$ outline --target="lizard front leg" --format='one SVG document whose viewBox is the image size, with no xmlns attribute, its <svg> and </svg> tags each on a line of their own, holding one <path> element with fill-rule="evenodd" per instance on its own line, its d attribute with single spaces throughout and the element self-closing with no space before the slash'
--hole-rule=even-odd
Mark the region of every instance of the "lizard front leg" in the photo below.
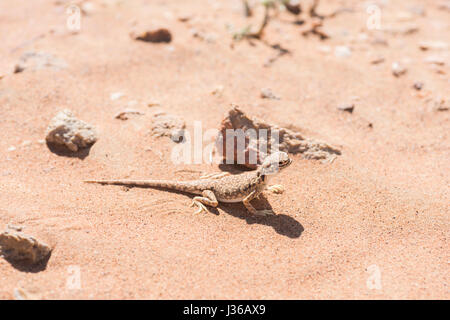
<svg viewBox="0 0 450 320">
<path fill-rule="evenodd" d="M 191 207 L 195 205 L 199 208 L 195 213 L 197 214 L 202 212 L 203 211 L 207 212 L 208 211 L 205 206 L 206 205 L 213 207 L 217 207 L 218 206 L 218 202 L 215 195 L 213 191 L 209 190 L 205 190 L 202 192 L 202 196 L 198 196 L 194 197 L 192 202 Z"/>
<path fill-rule="evenodd" d="M 254 199 L 259 196 L 259 193 L 255 192 L 257 191 L 252 191 L 249 195 L 242 200 L 243 203 L 247 210 L 251 213 L 255 215 L 260 216 L 274 215 L 274 212 L 271 210 L 257 210 L 251 205 L 250 201 Z"/>
</svg>

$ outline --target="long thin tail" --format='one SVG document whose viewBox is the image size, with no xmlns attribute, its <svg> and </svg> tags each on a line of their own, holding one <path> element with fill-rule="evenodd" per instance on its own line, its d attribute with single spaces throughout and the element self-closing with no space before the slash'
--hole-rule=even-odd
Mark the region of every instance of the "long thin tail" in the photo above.
<svg viewBox="0 0 450 320">
<path fill-rule="evenodd" d="M 168 180 L 85 180 L 84 183 L 93 183 L 107 185 L 118 185 L 134 187 L 153 188 L 163 188 L 192 193 L 193 193 L 195 187 L 194 182 L 188 181 L 180 182 Z"/>
</svg>

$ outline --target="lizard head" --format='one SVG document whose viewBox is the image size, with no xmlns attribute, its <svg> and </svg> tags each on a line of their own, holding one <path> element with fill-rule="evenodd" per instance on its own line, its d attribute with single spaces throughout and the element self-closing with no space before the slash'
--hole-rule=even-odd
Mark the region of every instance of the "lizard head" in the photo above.
<svg viewBox="0 0 450 320">
<path fill-rule="evenodd" d="M 289 166 L 292 162 L 287 153 L 283 152 L 279 151 L 281 152 L 276 152 L 271 154 L 265 158 L 263 162 L 260 166 L 259 169 L 260 169 L 262 174 L 265 175 L 273 174 L 278 173 L 278 171 L 283 169 Z"/>
</svg>

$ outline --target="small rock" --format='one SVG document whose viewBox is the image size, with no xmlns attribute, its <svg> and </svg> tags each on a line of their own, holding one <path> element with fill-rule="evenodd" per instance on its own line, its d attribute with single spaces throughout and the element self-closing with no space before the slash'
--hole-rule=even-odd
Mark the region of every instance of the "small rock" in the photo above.
<svg viewBox="0 0 450 320">
<path fill-rule="evenodd" d="M 16 147 L 15 146 L 11 146 L 6 150 L 9 152 L 15 151 L 16 149 Z"/>
<path fill-rule="evenodd" d="M 93 14 L 96 10 L 95 5 L 94 3 L 90 1 L 86 1 L 81 4 L 81 12 L 85 15 L 89 15 Z"/>
<path fill-rule="evenodd" d="M 350 57 L 352 53 L 350 48 L 346 46 L 337 46 L 334 51 L 335 56 L 339 58 L 346 58 Z"/>
<path fill-rule="evenodd" d="M 420 49 L 425 50 L 423 51 L 432 49 L 437 50 L 444 50 L 448 49 L 448 45 L 446 42 L 440 41 L 423 41 L 419 43 L 419 45 Z"/>
<path fill-rule="evenodd" d="M 385 58 L 381 56 L 377 56 L 373 58 L 370 61 L 371 64 L 379 64 L 385 61 Z"/>
<path fill-rule="evenodd" d="M 31 145 L 32 142 L 28 140 L 26 140 L 22 142 L 21 146 L 24 147 Z"/>
<path fill-rule="evenodd" d="M 14 299 L 17 300 L 27 300 L 26 297 L 27 296 L 25 292 L 24 293 L 23 289 L 19 288 L 15 288 L 13 292 Z"/>
<path fill-rule="evenodd" d="M 294 154 L 302 154 L 305 159 L 329 160 L 337 155 L 341 154 L 340 150 L 323 142 L 305 138 L 299 133 L 286 128 L 282 128 L 265 122 L 256 118 L 250 118 L 236 106 L 234 105 L 227 115 L 222 121 L 216 141 L 216 149 L 225 163 L 236 163 L 241 164 L 249 168 L 256 168 L 257 164 L 262 162 L 267 155 L 267 151 L 276 146 L 282 151 Z M 237 134 L 243 132 L 244 136 L 237 139 L 243 139 L 243 145 L 228 140 L 229 130 Z M 251 136 L 251 132 L 258 134 L 261 128 L 266 134 L 261 133 L 258 138 Z M 238 163 L 241 155 L 245 155 L 244 163 Z M 268 147 L 264 152 L 262 146 Z M 235 140 L 233 135 L 229 139 Z M 226 159 L 231 155 L 233 158 Z M 231 151 L 226 149 L 232 148 Z M 256 160 L 257 163 L 252 162 Z M 255 158 L 252 158 L 254 154 Z"/>
<path fill-rule="evenodd" d="M 354 104 L 352 103 L 348 103 L 340 105 L 337 107 L 338 109 L 339 110 L 351 113 L 354 111 Z"/>
<path fill-rule="evenodd" d="M 424 84 L 422 83 L 424 82 L 418 82 L 420 81 L 416 82 L 413 84 L 413 88 L 419 91 L 422 89 Z"/>
<path fill-rule="evenodd" d="M 404 35 L 408 35 L 416 33 L 420 30 L 419 27 L 414 25 L 415 26 L 408 26 L 400 30 L 400 33 Z"/>
<path fill-rule="evenodd" d="M 441 68 L 440 66 L 434 64 L 432 65 L 431 66 L 432 70 L 434 70 L 437 74 L 446 75 L 446 71 Z"/>
<path fill-rule="evenodd" d="M 42 52 L 25 52 L 21 57 L 19 61 L 16 65 L 14 69 L 14 73 L 19 73 L 24 71 L 28 69 L 33 71 L 42 69 L 47 68 L 56 70 L 60 70 L 66 68 L 67 66 L 66 62 L 61 59 L 57 58 L 50 54 Z"/>
<path fill-rule="evenodd" d="M 172 41 L 172 36 L 169 30 L 168 30 L 164 28 L 162 28 L 152 31 L 148 31 L 137 34 L 131 33 L 131 37 L 135 40 L 154 43 L 168 43 Z"/>
<path fill-rule="evenodd" d="M 17 261 L 23 261 L 27 262 L 31 264 L 36 264 L 47 258 L 51 253 L 51 248 L 46 244 L 32 237 L 16 231 L 10 230 L 6 230 L 0 234 L 0 246 L 2 250 L 3 255 L 9 259 Z"/>
<path fill-rule="evenodd" d="M 172 115 L 168 114 L 164 112 L 158 112 L 153 115 L 152 123 L 152 127 L 151 129 L 154 135 L 159 137 L 164 136 L 172 137 L 171 138 L 174 142 L 179 143 L 184 140 L 184 131 L 186 126 L 184 122 L 180 119 Z"/>
<path fill-rule="evenodd" d="M 47 129 L 46 139 L 47 143 L 66 146 L 71 152 L 77 152 L 80 148 L 84 148 L 94 144 L 97 140 L 97 136 L 93 127 L 83 121 L 76 119 L 70 110 L 63 110 L 56 115 L 51 121 Z"/>
<path fill-rule="evenodd" d="M 14 299 L 17 300 L 41 300 L 40 296 L 36 294 L 28 292 L 28 291 L 22 288 L 15 288 L 13 292 Z"/>
<path fill-rule="evenodd" d="M 198 38 L 209 43 L 213 43 L 216 41 L 217 37 L 217 35 L 210 33 L 208 34 L 204 32 L 198 31 L 197 29 L 193 28 L 189 30 L 190 31 L 193 37 Z"/>
<path fill-rule="evenodd" d="M 438 98 L 434 101 L 435 110 L 438 111 L 448 111 L 450 108 L 450 99 Z"/>
<path fill-rule="evenodd" d="M 299 15 L 300 14 L 302 10 L 301 9 L 300 3 L 292 1 L 284 1 L 283 3 L 287 11 L 295 15 Z"/>
<path fill-rule="evenodd" d="M 419 26 L 416 24 L 406 24 L 408 25 L 394 26 L 387 26 L 382 29 L 385 32 L 394 35 L 408 35 L 416 33 L 420 30 Z"/>
<path fill-rule="evenodd" d="M 219 85 L 215 87 L 211 92 L 212 95 L 220 95 L 222 94 L 224 90 L 224 86 L 223 85 Z"/>
<path fill-rule="evenodd" d="M 124 96 L 125 94 L 121 92 L 114 92 L 116 93 L 111 93 L 110 96 L 110 100 L 115 101 L 113 100 L 117 100 Z"/>
<path fill-rule="evenodd" d="M 23 230 L 23 227 L 22 226 L 18 226 L 13 224 L 9 224 L 8 223 L 7 228 L 12 230 L 19 231 L 19 232 Z"/>
<path fill-rule="evenodd" d="M 178 16 L 177 19 L 178 21 L 183 22 L 187 22 L 193 18 L 193 15 L 180 15 L 182 16 Z"/>
<path fill-rule="evenodd" d="M 394 62 L 393 64 L 392 62 L 392 67 L 391 67 L 393 75 L 397 77 L 398 77 L 406 73 L 407 71 L 407 69 L 398 62 Z"/>
<path fill-rule="evenodd" d="M 118 119 L 122 120 L 126 120 L 128 119 L 128 115 L 132 114 L 137 115 L 144 115 L 144 113 L 140 111 L 132 109 L 126 109 L 122 111 L 115 115 L 115 118 Z"/>
<path fill-rule="evenodd" d="M 420 30 L 418 26 L 416 25 L 412 25 L 408 26 L 405 26 L 400 28 L 388 30 L 393 34 L 396 35 L 398 34 L 403 35 L 409 35 L 417 33 Z"/>
<path fill-rule="evenodd" d="M 427 57 L 423 60 L 427 63 L 433 64 L 441 66 L 445 65 L 445 61 L 444 57 L 440 56 L 429 56 Z"/>
<path fill-rule="evenodd" d="M 266 99 L 279 100 L 282 99 L 274 94 L 273 93 L 270 88 L 262 88 L 260 94 L 261 98 Z"/>
</svg>

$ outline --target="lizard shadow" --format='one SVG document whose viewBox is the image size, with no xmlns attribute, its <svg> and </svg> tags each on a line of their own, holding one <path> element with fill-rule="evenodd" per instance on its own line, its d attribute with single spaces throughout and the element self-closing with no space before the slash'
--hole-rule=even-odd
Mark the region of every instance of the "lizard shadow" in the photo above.
<svg viewBox="0 0 450 320">
<path fill-rule="evenodd" d="M 227 214 L 240 219 L 244 219 L 249 224 L 255 224 L 255 223 L 272 227 L 278 234 L 292 238 L 296 238 L 300 237 L 305 228 L 296 220 L 288 215 L 278 214 L 271 216 L 255 216 L 247 212 L 246 208 L 244 207 L 242 203 L 220 203 L 219 207 L 224 210 Z M 251 204 L 255 204 L 257 209 L 268 209 L 272 210 L 272 207 L 265 196 L 261 195 L 259 198 L 253 200 Z M 185 195 L 192 198 L 192 193 L 175 190 L 168 188 L 161 187 L 156 189 L 167 191 L 172 193 Z M 207 206 L 208 211 L 216 215 L 220 214 L 217 208 Z M 151 188 L 144 186 L 139 186 L 138 188 Z M 127 190 L 135 187 L 125 187 Z"/>
<path fill-rule="evenodd" d="M 228 203 L 222 204 L 221 202 L 220 208 L 228 214 L 234 217 L 245 220 L 249 224 L 259 224 L 272 227 L 278 234 L 291 238 L 299 238 L 304 230 L 304 227 L 295 219 L 287 215 L 282 214 L 278 214 L 271 216 L 255 216 L 249 213 L 243 205 L 242 203 Z M 260 196 L 260 198 L 252 201 L 257 209 L 268 209 L 272 210 L 272 207 L 268 201 L 264 196 Z M 212 213 L 219 215 L 217 208 L 208 208 Z"/>
<path fill-rule="evenodd" d="M 86 158 L 89 155 L 92 145 L 89 146 L 85 148 L 80 149 L 76 152 L 72 152 L 67 149 L 67 148 L 53 144 L 47 142 L 46 144 L 49 150 L 53 153 L 59 156 L 61 156 L 73 158 L 78 158 L 82 160 Z"/>
<path fill-rule="evenodd" d="M 221 203 L 220 206 L 224 211 L 234 217 L 244 219 L 249 224 L 255 224 L 255 223 L 272 227 L 278 234 L 292 238 L 296 238 L 300 237 L 305 228 L 296 220 L 288 215 L 278 214 L 271 216 L 257 216 L 251 215 L 241 203 L 232 204 L 228 203 Z M 244 166 L 238 166 L 231 164 L 220 164 L 218 169 L 233 174 L 239 174 L 245 171 L 251 171 L 254 169 L 250 169 Z M 261 209 L 273 209 L 266 197 L 262 195 L 258 198 L 251 202 Z M 215 208 L 207 208 L 212 212 L 218 215 L 219 211 Z"/>
</svg>

